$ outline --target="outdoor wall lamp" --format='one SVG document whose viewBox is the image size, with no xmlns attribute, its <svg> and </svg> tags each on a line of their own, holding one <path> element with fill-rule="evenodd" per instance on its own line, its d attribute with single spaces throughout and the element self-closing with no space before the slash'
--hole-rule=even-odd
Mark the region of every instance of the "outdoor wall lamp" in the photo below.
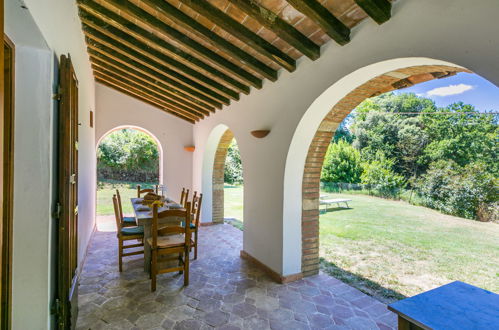
<svg viewBox="0 0 499 330">
<path fill-rule="evenodd" d="M 255 131 L 251 131 L 251 133 L 254 137 L 259 138 L 263 138 L 267 136 L 270 132 L 270 130 L 253 130 Z"/>
</svg>

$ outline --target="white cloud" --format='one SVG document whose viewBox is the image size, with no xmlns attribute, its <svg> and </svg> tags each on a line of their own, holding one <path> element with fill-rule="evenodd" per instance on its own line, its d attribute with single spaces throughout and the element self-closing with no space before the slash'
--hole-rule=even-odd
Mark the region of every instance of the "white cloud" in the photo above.
<svg viewBox="0 0 499 330">
<path fill-rule="evenodd" d="M 436 88 L 431 90 L 426 93 L 429 96 L 445 96 L 456 95 L 461 94 L 474 88 L 475 87 L 470 85 L 464 84 L 460 84 L 456 85 L 448 85 L 450 86 Z"/>
</svg>

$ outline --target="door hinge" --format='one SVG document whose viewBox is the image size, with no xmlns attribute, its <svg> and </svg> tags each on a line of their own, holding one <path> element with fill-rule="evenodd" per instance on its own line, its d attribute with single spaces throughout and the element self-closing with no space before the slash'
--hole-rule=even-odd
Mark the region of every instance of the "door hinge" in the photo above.
<svg viewBox="0 0 499 330">
<path fill-rule="evenodd" d="M 78 150 L 78 141 L 76 141 L 75 144 L 75 149 Z"/>
<path fill-rule="evenodd" d="M 51 314 L 56 315 L 60 315 L 61 311 L 61 304 L 59 299 L 55 299 L 54 303 L 52 305 L 51 310 Z"/>
<path fill-rule="evenodd" d="M 78 215 L 78 205 L 77 205 L 74 210 L 74 215 Z"/>
<path fill-rule="evenodd" d="M 76 182 L 76 174 L 72 174 L 70 178 L 70 184 L 75 184 Z"/>
<path fill-rule="evenodd" d="M 60 86 L 58 86 L 57 89 L 57 93 L 54 93 L 52 98 L 55 100 L 61 100 L 62 90 Z"/>
<path fill-rule="evenodd" d="M 61 210 L 61 204 L 59 203 L 57 203 L 54 210 L 53 215 L 54 218 L 58 219 L 60 218 Z"/>
</svg>

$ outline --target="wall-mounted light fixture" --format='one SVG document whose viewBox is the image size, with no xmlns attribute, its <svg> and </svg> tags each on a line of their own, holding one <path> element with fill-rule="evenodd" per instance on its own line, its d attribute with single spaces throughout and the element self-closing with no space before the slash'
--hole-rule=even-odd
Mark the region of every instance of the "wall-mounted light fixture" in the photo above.
<svg viewBox="0 0 499 330">
<path fill-rule="evenodd" d="M 270 130 L 253 130 L 255 131 L 251 131 L 251 133 L 254 137 L 259 138 L 263 138 L 267 136 L 270 132 Z"/>
<path fill-rule="evenodd" d="M 186 146 L 185 145 L 184 150 L 190 152 L 194 152 L 195 150 L 195 146 Z"/>
</svg>

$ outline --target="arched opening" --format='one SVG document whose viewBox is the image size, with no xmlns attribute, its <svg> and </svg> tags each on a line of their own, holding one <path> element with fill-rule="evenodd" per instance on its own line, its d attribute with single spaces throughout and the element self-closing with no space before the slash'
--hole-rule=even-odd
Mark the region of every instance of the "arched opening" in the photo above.
<svg viewBox="0 0 499 330">
<path fill-rule="evenodd" d="M 237 143 L 231 130 L 227 129 L 220 138 L 215 154 L 213 165 L 212 184 L 212 218 L 214 223 L 223 223 L 225 219 L 236 226 L 241 227 L 243 219 L 242 204 L 243 204 L 242 171 L 242 167 Z"/>
<path fill-rule="evenodd" d="M 224 219 L 240 229 L 242 228 L 243 214 L 243 167 L 237 143 L 233 132 L 225 125 L 218 125 L 212 131 L 208 139 L 203 156 L 202 183 L 203 198 L 202 221 L 209 223 L 224 223 Z"/>
<path fill-rule="evenodd" d="M 304 277 L 319 273 L 320 264 L 319 224 L 321 196 L 320 183 L 322 167 L 330 141 L 343 120 L 364 100 L 385 93 L 408 87 L 435 79 L 449 77 L 462 72 L 471 73 L 471 71 L 453 64 L 430 59 L 414 58 L 387 61 L 360 69 L 337 82 L 322 94 L 311 106 L 298 126 L 288 153 L 285 177 L 285 192 L 284 207 L 285 231 L 289 231 L 289 237 L 301 237 L 300 251 L 291 247 L 291 241 L 285 242 L 285 252 L 291 260 L 299 254 L 301 260 L 289 264 L 295 267 L 299 264 Z M 300 177 L 300 182 L 291 183 L 293 174 Z M 297 212 L 299 217 L 294 216 L 292 212 Z M 300 211 L 295 205 L 300 205 Z"/>
<path fill-rule="evenodd" d="M 120 126 L 109 131 L 98 139 L 96 147 L 97 169 L 96 217 L 98 230 L 103 231 L 115 231 L 112 197 L 118 189 L 122 198 L 123 211 L 128 215 L 132 213 L 131 204 L 126 202 L 136 195 L 137 184 L 144 188 L 152 188 L 163 182 L 163 150 L 160 142 L 152 133 L 142 128 L 134 126 Z"/>
</svg>

